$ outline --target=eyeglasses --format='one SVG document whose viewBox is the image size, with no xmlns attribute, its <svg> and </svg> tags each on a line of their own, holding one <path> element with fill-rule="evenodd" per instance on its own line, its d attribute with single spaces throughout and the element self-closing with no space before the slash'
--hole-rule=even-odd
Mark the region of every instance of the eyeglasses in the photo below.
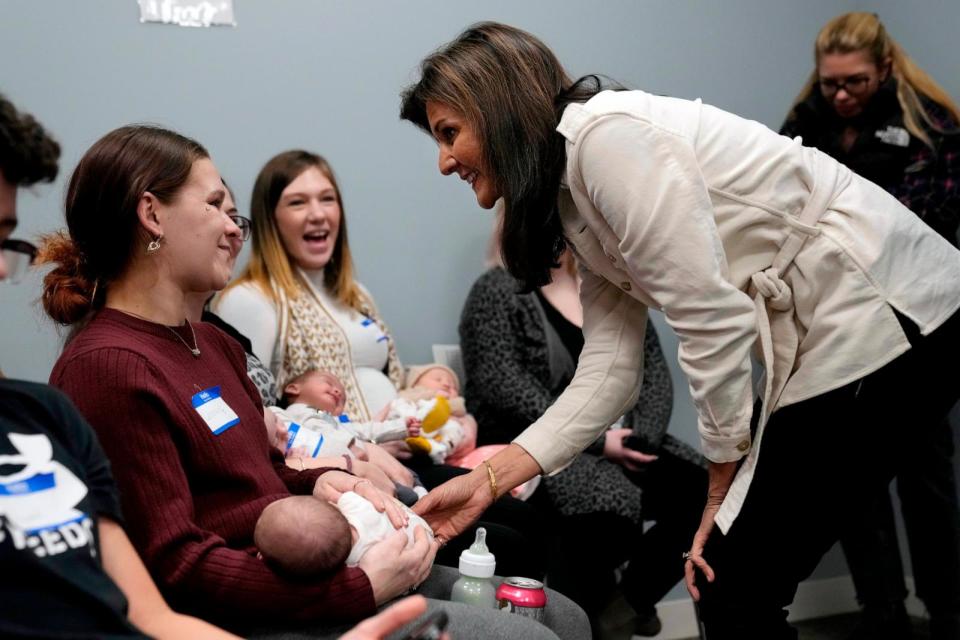
<svg viewBox="0 0 960 640">
<path fill-rule="evenodd" d="M 12 283 L 16 283 L 20 281 L 27 270 L 33 263 L 36 257 L 38 251 L 36 246 L 29 242 L 15 239 L 8 239 L 0 242 L 0 250 L 8 269 L 8 281 Z"/>
<path fill-rule="evenodd" d="M 842 89 L 852 96 L 859 96 L 866 92 L 870 84 L 871 76 L 864 74 L 859 74 L 840 80 L 829 78 L 821 78 L 818 82 L 821 94 L 827 98 L 833 97 Z"/>
<path fill-rule="evenodd" d="M 241 236 L 243 241 L 247 241 L 251 235 L 252 227 L 252 223 L 250 219 L 236 214 L 229 214 L 228 216 L 241 231 Z"/>
</svg>

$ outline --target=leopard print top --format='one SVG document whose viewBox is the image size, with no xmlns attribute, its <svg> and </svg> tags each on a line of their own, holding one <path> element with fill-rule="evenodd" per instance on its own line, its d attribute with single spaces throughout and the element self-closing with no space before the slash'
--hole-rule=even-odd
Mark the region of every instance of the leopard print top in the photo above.
<svg viewBox="0 0 960 640">
<path fill-rule="evenodd" d="M 573 372 L 552 389 L 545 325 L 535 294 L 517 294 L 519 283 L 502 268 L 493 268 L 479 278 L 468 295 L 460 320 L 460 342 L 466 375 L 465 394 L 468 410 L 478 421 L 478 444 L 508 443 L 542 415 L 570 381 Z M 621 514 L 636 522 L 641 521 L 642 489 L 625 476 L 620 466 L 602 457 L 602 437 L 561 473 L 544 478 L 544 485 L 554 506 L 565 516 L 607 510 Z M 648 442 L 650 452 L 664 450 L 701 465 L 704 460 L 694 449 L 666 434 L 672 410 L 673 395 L 670 373 L 653 326 L 648 320 L 644 349 L 644 377 L 638 402 L 623 418 L 623 425 Z"/>
</svg>

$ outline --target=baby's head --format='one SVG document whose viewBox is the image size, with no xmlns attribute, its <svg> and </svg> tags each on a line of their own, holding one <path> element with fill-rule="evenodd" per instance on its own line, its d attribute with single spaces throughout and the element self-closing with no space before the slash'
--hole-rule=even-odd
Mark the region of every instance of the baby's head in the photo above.
<svg viewBox="0 0 960 640">
<path fill-rule="evenodd" d="M 346 401 L 344 385 L 336 376 L 329 372 L 320 370 L 310 370 L 298 376 L 286 384 L 283 391 L 283 398 L 286 404 L 302 403 L 329 413 L 338 417 L 343 411 Z"/>
<path fill-rule="evenodd" d="M 460 395 L 460 385 L 459 380 L 455 372 L 447 366 L 435 363 L 426 365 L 411 367 L 408 373 L 405 388 L 422 387 L 438 392 L 448 397 L 455 397 Z"/>
<path fill-rule="evenodd" d="M 290 577 L 307 577 L 333 570 L 343 565 L 348 557 L 353 544 L 353 533 L 347 521 L 335 507 L 312 496 L 292 496 L 274 502 L 266 507 L 257 522 L 254 533 L 254 542 L 268 565 L 278 573 Z"/>
</svg>

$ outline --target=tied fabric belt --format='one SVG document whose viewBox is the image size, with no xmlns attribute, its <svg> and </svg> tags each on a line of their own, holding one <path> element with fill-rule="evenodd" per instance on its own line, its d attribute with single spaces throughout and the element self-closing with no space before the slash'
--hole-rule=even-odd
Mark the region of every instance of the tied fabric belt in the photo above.
<svg viewBox="0 0 960 640">
<path fill-rule="evenodd" d="M 839 164 L 826 161 L 811 149 L 808 159 L 812 168 L 814 184 L 810 197 L 796 220 L 807 228 L 794 226 L 768 268 L 753 274 L 748 292 L 753 298 L 755 306 L 761 359 L 764 367 L 762 409 L 756 434 L 747 458 L 741 466 L 716 518 L 717 523 L 725 533 L 739 512 L 755 468 L 764 427 L 777 403 L 794 368 L 799 345 L 799 337 L 794 318 L 794 303 L 792 289 L 782 277 L 791 266 L 808 237 L 819 234 L 816 225 L 823 213 L 828 210 L 836 196 L 850 183 L 851 173 Z"/>
</svg>

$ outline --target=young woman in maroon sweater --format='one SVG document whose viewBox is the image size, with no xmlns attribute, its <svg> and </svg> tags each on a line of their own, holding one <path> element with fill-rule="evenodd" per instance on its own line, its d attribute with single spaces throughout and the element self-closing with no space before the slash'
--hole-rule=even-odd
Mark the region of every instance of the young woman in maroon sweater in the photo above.
<svg viewBox="0 0 960 640">
<path fill-rule="evenodd" d="M 311 582 L 292 583 L 278 576 L 257 559 L 251 538 L 256 519 L 267 504 L 292 492 L 333 499 L 346 490 L 361 493 L 400 525 L 404 517 L 371 483 L 339 470 L 293 471 L 268 446 L 258 392 L 247 377 L 241 346 L 211 325 L 185 322 L 184 299 L 191 292 L 219 290 L 226 284 L 240 244 L 240 230 L 224 212 L 225 187 L 206 151 L 197 142 L 155 127 L 130 126 L 108 133 L 85 154 L 71 179 L 65 204 L 69 233 L 47 239 L 42 254 L 57 266 L 45 279 L 43 303 L 51 318 L 75 329 L 51 376 L 51 383 L 65 391 L 96 430 L 114 468 L 130 536 L 149 569 L 176 607 L 239 628 L 270 622 L 280 610 L 290 622 L 354 620 L 373 613 L 376 606 L 421 583 L 428 576 L 436 549 L 423 535 L 407 550 L 400 535 L 371 549 L 357 568 L 345 568 Z"/>
</svg>

